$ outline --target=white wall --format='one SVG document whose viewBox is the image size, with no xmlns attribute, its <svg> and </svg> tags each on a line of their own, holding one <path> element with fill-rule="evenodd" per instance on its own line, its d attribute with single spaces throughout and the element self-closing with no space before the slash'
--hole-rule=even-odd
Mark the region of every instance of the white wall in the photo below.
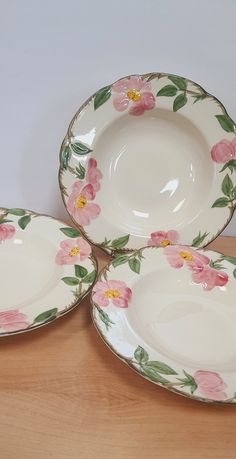
<svg viewBox="0 0 236 459">
<path fill-rule="evenodd" d="M 0 99 L 1 129 L 0 206 L 23 207 L 49 213 L 64 218 L 66 214 L 61 201 L 57 183 L 58 151 L 68 123 L 80 104 L 94 91 L 124 75 L 152 71 L 162 71 L 180 74 L 198 82 L 222 101 L 232 118 L 236 120 L 236 0 L 115 0 L 0 0 L 0 29 L 1 95 Z M 236 215 L 224 234 L 236 235 Z"/>
</svg>

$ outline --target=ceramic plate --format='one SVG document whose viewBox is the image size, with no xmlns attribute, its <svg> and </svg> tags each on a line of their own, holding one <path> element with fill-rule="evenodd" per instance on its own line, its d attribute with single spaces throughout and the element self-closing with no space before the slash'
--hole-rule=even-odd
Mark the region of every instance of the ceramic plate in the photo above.
<svg viewBox="0 0 236 459">
<path fill-rule="evenodd" d="M 156 73 L 147 75 L 126 77 L 96 92 L 78 111 L 71 123 L 61 149 L 59 178 L 63 200 L 71 217 L 80 226 L 87 238 L 108 251 L 139 248 L 149 244 L 156 245 L 165 244 L 176 242 L 202 247 L 206 245 L 220 233 L 232 216 L 236 203 L 236 148 L 235 125 L 220 102 L 194 82 L 174 75 Z"/>
<path fill-rule="evenodd" d="M 89 290 L 96 277 L 96 264 L 91 252 L 91 246 L 83 239 L 78 231 L 53 218 L 41 215 L 21 209 L 4 209 L 0 208 L 0 287 L 1 293 L 0 316 L 0 336 L 24 332 L 41 326 L 65 314 L 75 307 Z"/>
<path fill-rule="evenodd" d="M 197 250 L 186 246 L 175 245 L 162 248 L 145 248 L 135 252 L 116 256 L 108 267 L 101 274 L 93 289 L 92 298 L 94 323 L 101 336 L 113 352 L 138 373 L 148 380 L 187 397 L 207 402 L 236 403 L 236 257 L 228 257 L 212 251 Z"/>
</svg>

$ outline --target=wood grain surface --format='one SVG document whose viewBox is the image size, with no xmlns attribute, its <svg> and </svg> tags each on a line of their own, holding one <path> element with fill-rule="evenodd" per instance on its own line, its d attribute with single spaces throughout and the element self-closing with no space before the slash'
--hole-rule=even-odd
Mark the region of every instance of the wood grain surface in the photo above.
<svg viewBox="0 0 236 459">
<path fill-rule="evenodd" d="M 114 356 L 100 339 L 91 321 L 89 300 L 88 296 L 75 311 L 47 326 L 29 333 L 1 339 L 0 356 L 1 375 L 0 380 L 0 459 L 7 459 L 131 459 L 200 459 L 204 458 L 221 459 L 236 459 L 236 406 L 213 406 L 186 399 L 148 382 L 133 372 Z M 210 247 L 227 254 L 236 255 L 236 238 L 219 237 Z M 96 248 L 101 267 L 108 257 Z"/>
</svg>

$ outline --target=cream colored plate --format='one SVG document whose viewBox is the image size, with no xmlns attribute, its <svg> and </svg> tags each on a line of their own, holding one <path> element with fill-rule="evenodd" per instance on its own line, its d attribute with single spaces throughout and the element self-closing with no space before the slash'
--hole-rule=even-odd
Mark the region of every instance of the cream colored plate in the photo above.
<svg viewBox="0 0 236 459">
<path fill-rule="evenodd" d="M 103 271 L 93 289 L 92 298 L 94 322 L 98 331 L 111 350 L 128 365 L 145 378 L 168 389 L 194 399 L 209 402 L 236 403 L 236 257 L 227 257 L 212 251 L 199 251 L 186 246 L 175 245 L 164 248 L 145 248 L 133 253 L 116 256 L 108 267 Z"/>
<path fill-rule="evenodd" d="M 220 233 L 232 216 L 236 203 L 236 160 L 235 125 L 226 112 L 222 104 L 198 85 L 187 79 L 173 75 L 156 73 L 126 77 L 98 91 L 80 108 L 71 123 L 61 149 L 59 174 L 62 197 L 69 213 L 88 239 L 108 251 L 124 249 L 135 249 L 150 244 L 160 246 L 160 232 L 164 240 L 192 245 L 200 247 L 206 245 Z"/>
<path fill-rule="evenodd" d="M 96 262 L 92 255 L 91 246 L 81 236 L 78 231 L 53 218 L 41 215 L 21 209 L 0 209 L 0 289 L 1 293 L 0 312 L 0 336 L 28 331 L 48 323 L 65 314 L 78 305 L 90 288 L 96 277 Z"/>
</svg>

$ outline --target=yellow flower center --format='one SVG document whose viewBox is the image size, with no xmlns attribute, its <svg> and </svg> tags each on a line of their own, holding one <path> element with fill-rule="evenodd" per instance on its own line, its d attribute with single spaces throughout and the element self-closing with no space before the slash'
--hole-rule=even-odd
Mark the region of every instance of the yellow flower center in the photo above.
<svg viewBox="0 0 236 459">
<path fill-rule="evenodd" d="M 141 96 L 140 92 L 134 89 L 133 90 L 129 90 L 127 93 L 127 97 L 131 100 L 135 102 L 139 101 L 141 97 Z"/>
<path fill-rule="evenodd" d="M 78 255 L 80 251 L 80 248 L 77 246 L 74 247 L 70 250 L 69 255 L 72 257 L 74 257 Z"/>
<path fill-rule="evenodd" d="M 166 239 L 165 239 L 161 241 L 160 245 L 164 247 L 165 247 L 169 245 L 171 245 L 171 244 L 170 240 Z"/>
<path fill-rule="evenodd" d="M 180 257 L 187 261 L 192 261 L 193 259 L 193 255 L 190 253 L 186 251 L 182 251 L 180 252 L 179 253 Z"/>
<path fill-rule="evenodd" d="M 110 298 L 117 298 L 121 295 L 120 294 L 118 290 L 107 290 L 105 293 L 105 297 Z"/>
<path fill-rule="evenodd" d="M 84 196 L 80 195 L 80 196 L 76 198 L 75 203 L 75 207 L 79 209 L 82 208 L 84 208 L 87 202 L 87 200 Z"/>
</svg>

